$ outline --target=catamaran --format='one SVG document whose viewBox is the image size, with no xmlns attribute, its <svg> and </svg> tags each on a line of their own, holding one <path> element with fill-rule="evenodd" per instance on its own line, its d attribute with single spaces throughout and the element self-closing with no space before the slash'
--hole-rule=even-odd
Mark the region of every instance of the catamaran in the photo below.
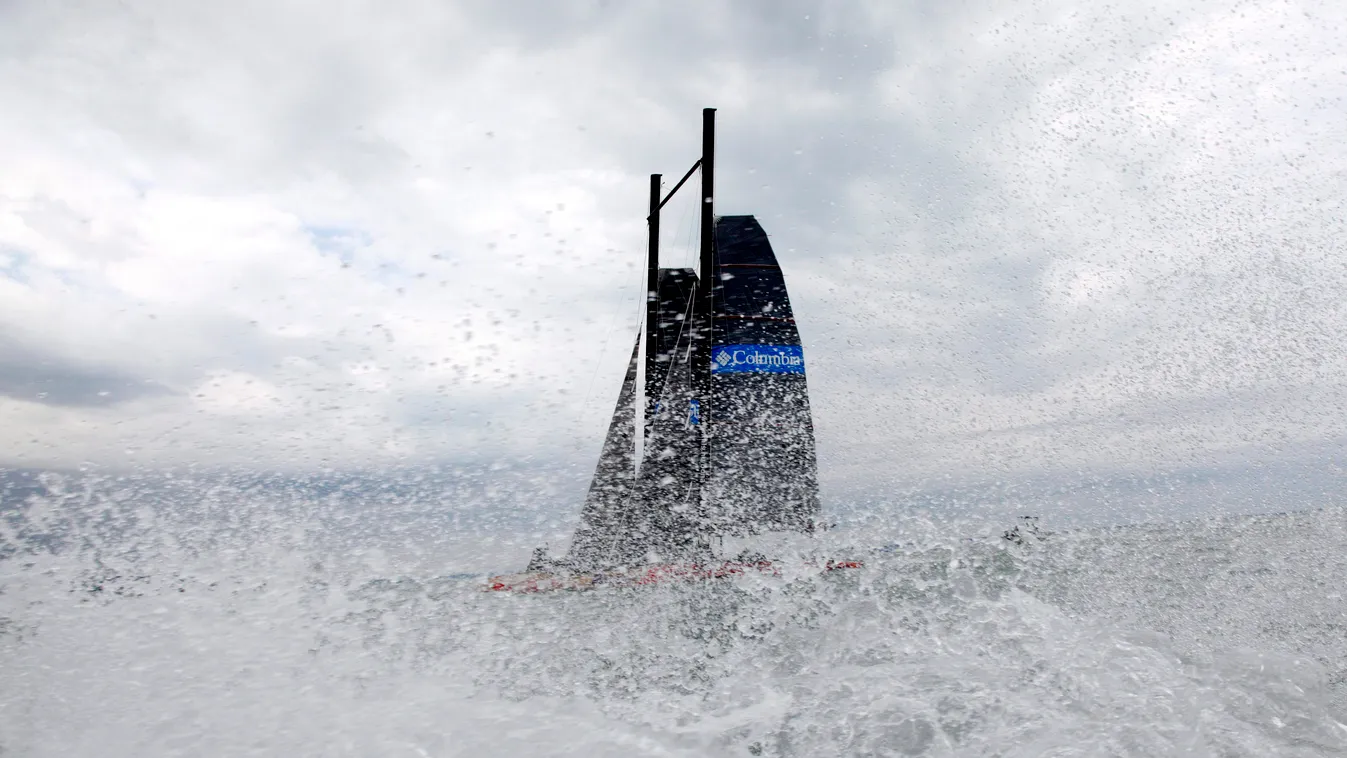
<svg viewBox="0 0 1347 758">
<path fill-rule="evenodd" d="M 491 578 L 487 590 L 527 592 L 724 577 L 754 571 L 777 572 L 779 564 L 761 554 L 723 555 L 725 539 L 777 532 L 811 534 L 819 527 L 820 509 L 814 436 L 807 390 L 804 355 L 782 272 L 765 231 L 753 216 L 714 216 L 715 109 L 703 109 L 702 155 L 665 196 L 660 173 L 650 176 L 645 312 L 576 531 L 566 556 L 552 558 L 540 547 L 524 572 Z M 660 211 L 695 173 L 701 178 L 699 269 L 659 267 Z M 644 374 L 640 417 L 636 414 L 638 373 Z M 859 564 L 829 561 L 819 566 L 825 570 Z"/>
</svg>

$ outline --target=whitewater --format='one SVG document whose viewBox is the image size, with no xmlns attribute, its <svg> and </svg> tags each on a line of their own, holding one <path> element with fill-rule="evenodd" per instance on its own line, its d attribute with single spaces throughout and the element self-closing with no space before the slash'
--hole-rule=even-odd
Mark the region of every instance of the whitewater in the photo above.
<svg viewBox="0 0 1347 758">
<path fill-rule="evenodd" d="M 820 537 L 821 550 L 865 559 L 864 569 L 824 574 L 806 568 L 704 583 L 528 596 L 481 592 L 487 573 L 514 569 L 533 538 L 442 516 L 453 504 L 408 506 L 353 492 L 275 491 L 266 487 L 184 482 L 152 489 L 115 479 L 44 477 L 32 489 L 8 491 L 0 515 L 0 756 L 322 755 L 327 756 L 1347 756 L 1347 511 L 1337 505 L 1278 515 L 1232 516 L 1121 527 L 1053 530 L 1017 545 L 1000 537 L 1004 523 L 946 522 L 923 515 L 841 527 Z"/>
</svg>

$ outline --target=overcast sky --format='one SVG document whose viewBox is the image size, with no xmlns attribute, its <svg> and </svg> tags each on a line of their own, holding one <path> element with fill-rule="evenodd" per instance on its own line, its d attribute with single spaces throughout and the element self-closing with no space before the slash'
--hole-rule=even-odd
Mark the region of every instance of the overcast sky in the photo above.
<svg viewBox="0 0 1347 758">
<path fill-rule="evenodd" d="M 362 2 L 17 1 L 0 6 L 0 465 L 241 466 L 257 469 L 358 469 L 442 463 L 593 466 L 637 326 L 648 173 L 676 180 L 698 155 L 701 107 L 719 108 L 717 212 L 756 214 L 771 236 L 790 288 L 805 345 L 824 490 L 839 493 L 936 481 L 1174 470 L 1286 459 L 1340 460 L 1347 433 L 1347 138 L 1347 5 L 1334 2 L 1030 2 Z M 692 207 L 671 202 L 665 217 L 666 266 L 690 260 Z"/>
</svg>

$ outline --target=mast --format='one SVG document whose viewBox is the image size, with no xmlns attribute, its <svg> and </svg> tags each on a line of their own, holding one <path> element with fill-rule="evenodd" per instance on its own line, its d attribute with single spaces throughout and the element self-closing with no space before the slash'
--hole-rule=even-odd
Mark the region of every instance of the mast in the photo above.
<svg viewBox="0 0 1347 758">
<path fill-rule="evenodd" d="M 695 339 L 692 360 L 693 393 L 696 399 L 699 431 L 698 482 L 699 496 L 696 501 L 704 507 L 705 486 L 709 480 L 709 462 L 711 411 L 711 348 L 713 336 L 713 279 L 715 274 L 714 255 L 714 214 L 713 210 L 714 172 L 715 108 L 703 108 L 703 124 L 701 170 L 701 195 L 699 281 L 697 290 Z"/>
<path fill-rule="evenodd" d="M 649 232 L 646 287 L 645 372 L 644 435 L 641 439 L 649 439 L 659 392 L 660 379 L 663 373 L 655 364 L 661 348 L 657 343 L 659 302 L 658 291 L 659 244 L 661 195 L 661 174 L 651 174 L 649 190 Z"/>
</svg>

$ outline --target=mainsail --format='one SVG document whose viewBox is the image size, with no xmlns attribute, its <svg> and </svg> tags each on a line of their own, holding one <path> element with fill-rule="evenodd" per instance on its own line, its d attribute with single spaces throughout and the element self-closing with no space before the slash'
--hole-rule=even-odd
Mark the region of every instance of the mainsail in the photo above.
<svg viewBox="0 0 1347 758">
<path fill-rule="evenodd" d="M 819 512 L 814 435 L 807 391 L 803 352 L 783 276 L 765 232 L 753 216 L 726 216 L 716 221 L 716 272 L 715 311 L 711 356 L 713 427 L 708 495 L 709 526 L 716 534 L 749 534 L 765 531 L 811 531 Z"/>
<path fill-rule="evenodd" d="M 566 564 L 582 570 L 709 558 L 718 537 L 773 531 L 812 531 L 819 512 L 814 438 L 805 377 L 804 356 L 783 276 L 765 232 L 753 216 L 712 216 L 714 111 L 704 110 L 703 156 L 672 190 L 670 196 L 700 167 L 702 175 L 702 270 L 658 268 L 658 219 L 661 206 L 659 175 L 652 175 L 647 316 L 643 337 L 638 335 Z M 636 417 L 637 371 L 643 345 L 646 375 L 642 419 Z M 638 434 L 644 442 L 639 468 L 634 457 Z"/>
</svg>

